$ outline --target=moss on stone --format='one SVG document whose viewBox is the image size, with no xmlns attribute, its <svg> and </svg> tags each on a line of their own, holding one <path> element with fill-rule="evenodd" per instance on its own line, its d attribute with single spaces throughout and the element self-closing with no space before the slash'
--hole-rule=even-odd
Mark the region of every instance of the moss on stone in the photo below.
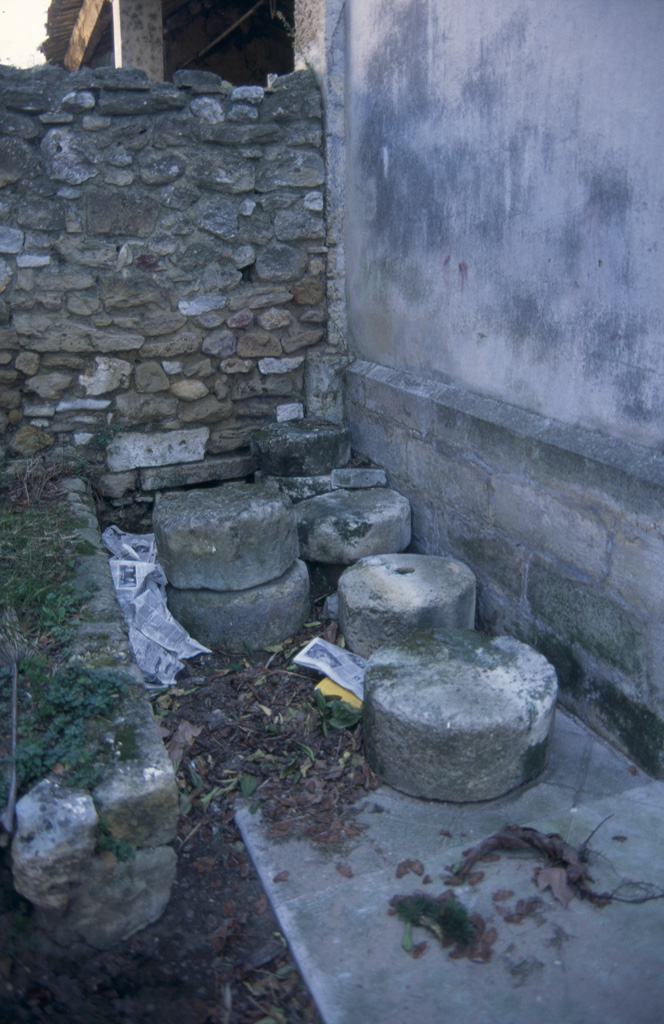
<svg viewBox="0 0 664 1024">
<path fill-rule="evenodd" d="M 115 729 L 115 734 L 114 738 L 116 747 L 118 748 L 120 761 L 136 760 L 139 755 L 139 746 L 136 733 L 136 726 L 132 723 L 128 722 L 124 722 Z"/>
<path fill-rule="evenodd" d="M 644 642 L 637 623 L 629 613 L 614 601 L 609 600 L 589 584 L 584 584 L 553 571 L 535 559 L 529 574 L 528 599 L 534 615 L 549 626 L 552 632 L 568 646 L 575 643 L 595 657 L 612 665 L 634 678 L 641 678 L 644 670 Z"/>
<path fill-rule="evenodd" d="M 538 776 L 545 767 L 549 744 L 549 737 L 527 748 L 522 757 L 522 761 L 523 781 L 526 782 Z"/>
<path fill-rule="evenodd" d="M 372 527 L 371 523 L 365 520 L 353 520 L 340 517 L 334 520 L 334 527 L 336 532 L 344 541 L 348 542 L 359 539 L 367 535 L 370 531 Z"/>
<path fill-rule="evenodd" d="M 562 698 L 566 698 L 578 703 L 582 701 L 585 687 L 585 675 L 584 670 L 573 650 L 550 634 L 546 633 L 541 633 L 534 639 L 533 646 L 555 667 Z"/>
<path fill-rule="evenodd" d="M 607 729 L 614 735 L 637 763 L 650 774 L 658 778 L 664 778 L 664 722 L 654 712 L 633 700 L 613 684 L 607 682 L 594 685 L 593 701 L 597 713 Z"/>
</svg>

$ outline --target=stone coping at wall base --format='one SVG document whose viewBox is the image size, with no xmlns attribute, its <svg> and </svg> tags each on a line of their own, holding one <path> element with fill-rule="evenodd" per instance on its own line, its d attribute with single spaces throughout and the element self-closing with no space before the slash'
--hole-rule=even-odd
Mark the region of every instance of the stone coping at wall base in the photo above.
<svg viewBox="0 0 664 1024">
<path fill-rule="evenodd" d="M 17 806 L 17 827 L 12 846 L 12 872 L 16 889 L 33 903 L 47 932 L 63 945 L 80 938 L 99 948 L 108 948 L 157 919 L 166 907 L 175 873 L 176 855 L 169 843 L 175 838 L 178 809 L 178 796 L 173 769 L 158 732 L 142 676 L 130 649 L 122 612 L 118 605 L 89 489 L 81 479 L 69 478 L 61 481 L 77 524 L 77 547 L 89 552 L 78 556 L 78 584 L 88 596 L 76 627 L 70 660 L 89 669 L 116 670 L 131 682 L 118 714 L 105 735 L 112 754 L 102 779 L 91 792 L 70 789 L 51 776 L 23 796 Z M 117 860 L 112 866 L 96 847 L 101 820 L 113 839 L 131 845 L 134 854 L 126 861 Z"/>
</svg>

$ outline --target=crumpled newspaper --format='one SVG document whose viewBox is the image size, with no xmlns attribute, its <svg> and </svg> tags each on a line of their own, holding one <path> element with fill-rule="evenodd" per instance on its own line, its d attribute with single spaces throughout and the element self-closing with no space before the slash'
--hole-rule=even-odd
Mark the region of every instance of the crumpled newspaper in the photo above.
<svg viewBox="0 0 664 1024">
<path fill-rule="evenodd" d="M 129 629 L 129 642 L 137 663 L 146 678 L 146 685 L 156 687 L 172 685 L 178 672 L 185 668 L 181 660 L 211 651 L 191 638 L 184 628 L 174 619 L 167 608 L 165 592 L 166 577 L 158 561 L 154 534 L 129 534 L 111 524 L 102 534 L 102 541 L 112 553 L 109 563 L 117 598 L 122 609 Z"/>
</svg>

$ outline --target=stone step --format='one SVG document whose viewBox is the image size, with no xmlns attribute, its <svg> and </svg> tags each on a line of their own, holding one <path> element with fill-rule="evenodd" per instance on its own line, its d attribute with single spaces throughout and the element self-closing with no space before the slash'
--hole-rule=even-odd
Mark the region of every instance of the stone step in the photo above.
<svg viewBox="0 0 664 1024">
<path fill-rule="evenodd" d="M 369 659 L 365 676 L 364 731 L 366 755 L 373 769 L 386 783 L 412 796 L 447 801 L 478 801 L 494 798 L 536 777 L 544 767 L 553 725 L 557 690 L 556 670 L 536 650 L 510 637 L 489 638 L 464 629 L 417 632 L 381 647 Z"/>
<path fill-rule="evenodd" d="M 361 489 L 387 486 L 387 478 L 384 468 L 342 468 L 333 470 L 330 476 L 330 489 Z"/>
<path fill-rule="evenodd" d="M 202 588 L 219 591 L 236 591 L 258 586 L 281 577 L 297 558 L 299 551 L 295 516 L 292 504 L 273 481 L 262 481 L 254 484 L 238 483 L 166 494 L 158 502 L 153 515 L 153 525 L 159 557 L 170 585 L 185 590 Z"/>
<path fill-rule="evenodd" d="M 382 554 L 363 558 L 344 571 L 338 583 L 338 604 L 339 624 L 348 648 L 366 659 L 385 643 L 419 629 L 472 629 L 474 625 L 476 586 L 475 576 L 467 566 L 452 558 L 404 553 L 398 554 Z"/>
<path fill-rule="evenodd" d="M 411 541 L 411 519 L 410 504 L 404 496 L 387 487 L 351 491 L 340 489 L 302 501 L 295 506 L 295 510 L 301 557 L 311 561 L 334 565 L 348 565 L 365 556 L 403 551 Z"/>
<path fill-rule="evenodd" d="M 328 474 L 335 468 L 345 466 L 350 458 L 350 433 L 348 427 L 337 424 L 308 419 L 296 419 L 269 425 L 253 433 L 251 439 L 251 448 L 255 469 L 271 476 L 314 476 Z"/>
<path fill-rule="evenodd" d="M 277 579 L 252 588 L 235 591 L 221 591 L 206 589 L 181 589 L 169 586 L 167 590 L 168 607 L 175 618 L 200 642 L 232 650 L 242 650 L 245 644 L 253 648 L 261 647 L 280 642 L 300 628 L 310 613 L 310 589 L 307 565 L 298 558 L 284 574 Z"/>
</svg>

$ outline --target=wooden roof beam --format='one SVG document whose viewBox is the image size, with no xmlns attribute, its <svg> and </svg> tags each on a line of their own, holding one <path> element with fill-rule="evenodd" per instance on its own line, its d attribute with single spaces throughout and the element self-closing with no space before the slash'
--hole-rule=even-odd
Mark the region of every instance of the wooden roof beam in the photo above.
<svg viewBox="0 0 664 1024">
<path fill-rule="evenodd" d="M 70 71 L 77 71 L 84 62 L 86 57 L 92 53 L 103 32 L 109 23 L 112 15 L 112 9 L 110 0 L 84 0 L 70 38 L 69 45 L 64 60 L 64 67 Z"/>
</svg>

